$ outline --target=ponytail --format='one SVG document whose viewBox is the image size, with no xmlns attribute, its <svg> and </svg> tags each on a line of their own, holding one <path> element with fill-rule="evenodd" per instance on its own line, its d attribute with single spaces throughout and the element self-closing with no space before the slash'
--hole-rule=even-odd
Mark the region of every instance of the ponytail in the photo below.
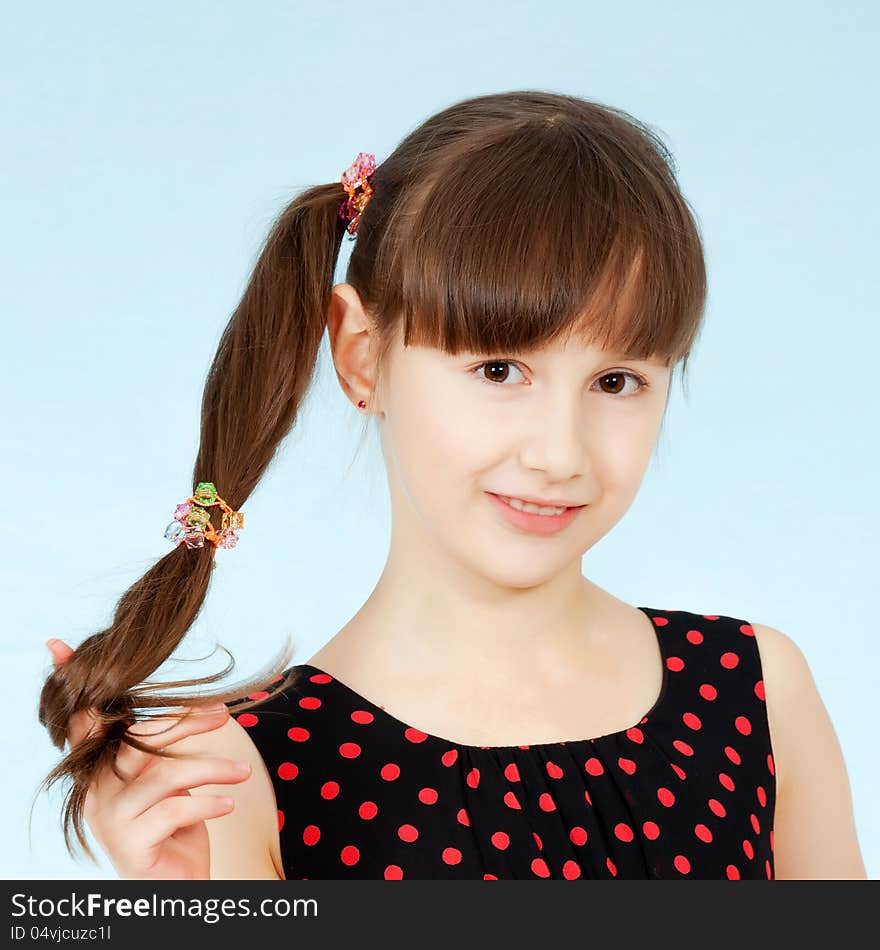
<svg viewBox="0 0 880 950">
<path fill-rule="evenodd" d="M 300 195 L 275 219 L 243 295 L 224 330 L 206 380 L 201 409 L 200 442 L 193 472 L 193 484 L 210 480 L 236 512 L 247 501 L 292 426 L 313 380 L 338 255 L 345 228 L 339 216 L 341 184 L 315 186 Z M 164 556 L 119 598 L 110 627 L 89 636 L 46 680 L 40 694 L 38 714 L 54 745 L 63 752 L 71 716 L 91 706 L 97 710 L 99 727 L 66 754 L 40 784 L 46 790 L 64 777 L 72 779 L 63 810 L 64 841 L 73 856 L 71 828 L 84 852 L 94 861 L 83 831 L 83 809 L 89 785 L 106 764 L 114 768 L 120 742 L 165 757 L 177 757 L 176 753 L 153 750 L 128 732 L 144 708 L 190 707 L 209 701 L 230 701 L 256 691 L 286 668 L 294 649 L 289 642 L 271 665 L 245 683 L 221 693 L 193 695 L 166 691 L 213 683 L 234 669 L 233 658 L 223 671 L 200 679 L 184 679 L 165 684 L 148 684 L 148 678 L 173 654 L 194 622 L 204 602 L 212 575 L 214 544 L 192 549 L 181 543 Z M 213 529 L 220 531 L 217 507 L 210 509 Z"/>
</svg>

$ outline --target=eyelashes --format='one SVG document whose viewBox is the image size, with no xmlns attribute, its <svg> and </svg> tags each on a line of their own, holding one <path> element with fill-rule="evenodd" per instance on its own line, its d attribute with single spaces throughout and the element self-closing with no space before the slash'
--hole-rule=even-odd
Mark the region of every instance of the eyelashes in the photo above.
<svg viewBox="0 0 880 950">
<path fill-rule="evenodd" d="M 628 399 L 638 395 L 651 386 L 641 374 L 626 370 L 613 370 L 598 377 L 597 382 L 614 377 L 627 377 L 635 381 L 637 389 L 627 394 L 603 391 L 608 395 L 624 399 Z M 493 359 L 475 366 L 471 370 L 482 383 L 497 387 L 505 386 L 506 382 L 488 379 L 480 371 L 489 366 L 514 366 L 521 372 L 519 365 L 516 361 L 501 359 Z"/>
</svg>

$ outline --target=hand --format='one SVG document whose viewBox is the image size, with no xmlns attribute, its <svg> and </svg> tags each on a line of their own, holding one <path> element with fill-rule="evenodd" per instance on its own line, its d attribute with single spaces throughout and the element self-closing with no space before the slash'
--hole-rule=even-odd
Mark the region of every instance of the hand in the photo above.
<svg viewBox="0 0 880 950">
<path fill-rule="evenodd" d="M 244 781 L 251 773 L 248 763 L 243 771 L 230 759 L 215 757 L 167 759 L 121 744 L 114 762 L 125 780 L 118 779 L 109 764 L 96 775 L 87 793 L 82 816 L 122 879 L 210 879 L 210 844 L 205 821 L 232 812 L 233 800 L 211 795 L 191 795 L 188 789 L 210 784 L 224 784 Z M 225 705 L 212 711 L 210 706 L 196 708 L 187 718 L 171 715 L 136 724 L 128 731 L 153 749 L 166 749 L 184 737 L 216 730 L 228 720 L 229 710 Z M 95 708 L 75 712 L 67 729 L 71 749 L 100 725 Z M 61 640 L 53 639 L 46 642 L 56 669 L 75 652 Z"/>
</svg>

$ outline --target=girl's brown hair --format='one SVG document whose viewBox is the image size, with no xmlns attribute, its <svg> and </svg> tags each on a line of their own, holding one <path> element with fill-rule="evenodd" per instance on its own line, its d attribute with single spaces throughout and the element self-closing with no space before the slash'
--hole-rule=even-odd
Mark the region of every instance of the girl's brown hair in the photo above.
<svg viewBox="0 0 880 950">
<path fill-rule="evenodd" d="M 402 332 L 403 342 L 497 357 L 539 347 L 569 336 L 633 358 L 658 358 L 683 370 L 701 325 L 706 295 L 705 265 L 698 227 L 677 181 L 673 159 L 656 132 L 621 110 L 570 95 L 530 90 L 477 96 L 445 108 L 412 131 L 374 171 L 371 199 L 362 214 L 346 274 L 370 317 L 378 369 Z M 294 424 L 313 378 L 345 223 L 337 214 L 346 192 L 340 181 L 308 188 L 282 210 L 269 232 L 241 300 L 224 330 L 204 388 L 199 445 L 191 481 L 212 481 L 234 510 L 241 509 Z M 209 700 L 237 701 L 236 714 L 261 701 L 245 697 L 289 673 L 290 643 L 271 665 L 244 683 L 213 694 L 169 692 L 218 681 L 236 665 L 204 678 L 150 684 L 147 679 L 173 654 L 201 610 L 212 575 L 212 546 L 191 550 L 181 543 L 164 556 L 120 597 L 110 626 L 84 639 L 71 657 L 48 676 L 39 699 L 39 720 L 63 752 L 69 718 L 78 710 L 95 706 L 104 725 L 66 754 L 42 783 L 44 788 L 65 777 L 72 779 L 63 812 L 64 839 L 71 855 L 71 827 L 88 856 L 93 857 L 83 834 L 83 804 L 93 775 L 114 759 L 121 742 L 152 752 L 126 730 L 152 708 L 186 707 Z"/>
</svg>

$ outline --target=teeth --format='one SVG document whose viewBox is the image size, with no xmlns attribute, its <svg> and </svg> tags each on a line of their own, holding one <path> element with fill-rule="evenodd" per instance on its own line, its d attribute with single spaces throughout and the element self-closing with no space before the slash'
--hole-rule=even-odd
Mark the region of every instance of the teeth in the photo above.
<svg viewBox="0 0 880 950">
<path fill-rule="evenodd" d="M 498 496 L 510 506 L 522 511 L 544 515 L 559 515 L 568 509 L 565 507 L 552 507 L 540 506 L 530 503 L 524 502 L 518 499 Z"/>
</svg>

